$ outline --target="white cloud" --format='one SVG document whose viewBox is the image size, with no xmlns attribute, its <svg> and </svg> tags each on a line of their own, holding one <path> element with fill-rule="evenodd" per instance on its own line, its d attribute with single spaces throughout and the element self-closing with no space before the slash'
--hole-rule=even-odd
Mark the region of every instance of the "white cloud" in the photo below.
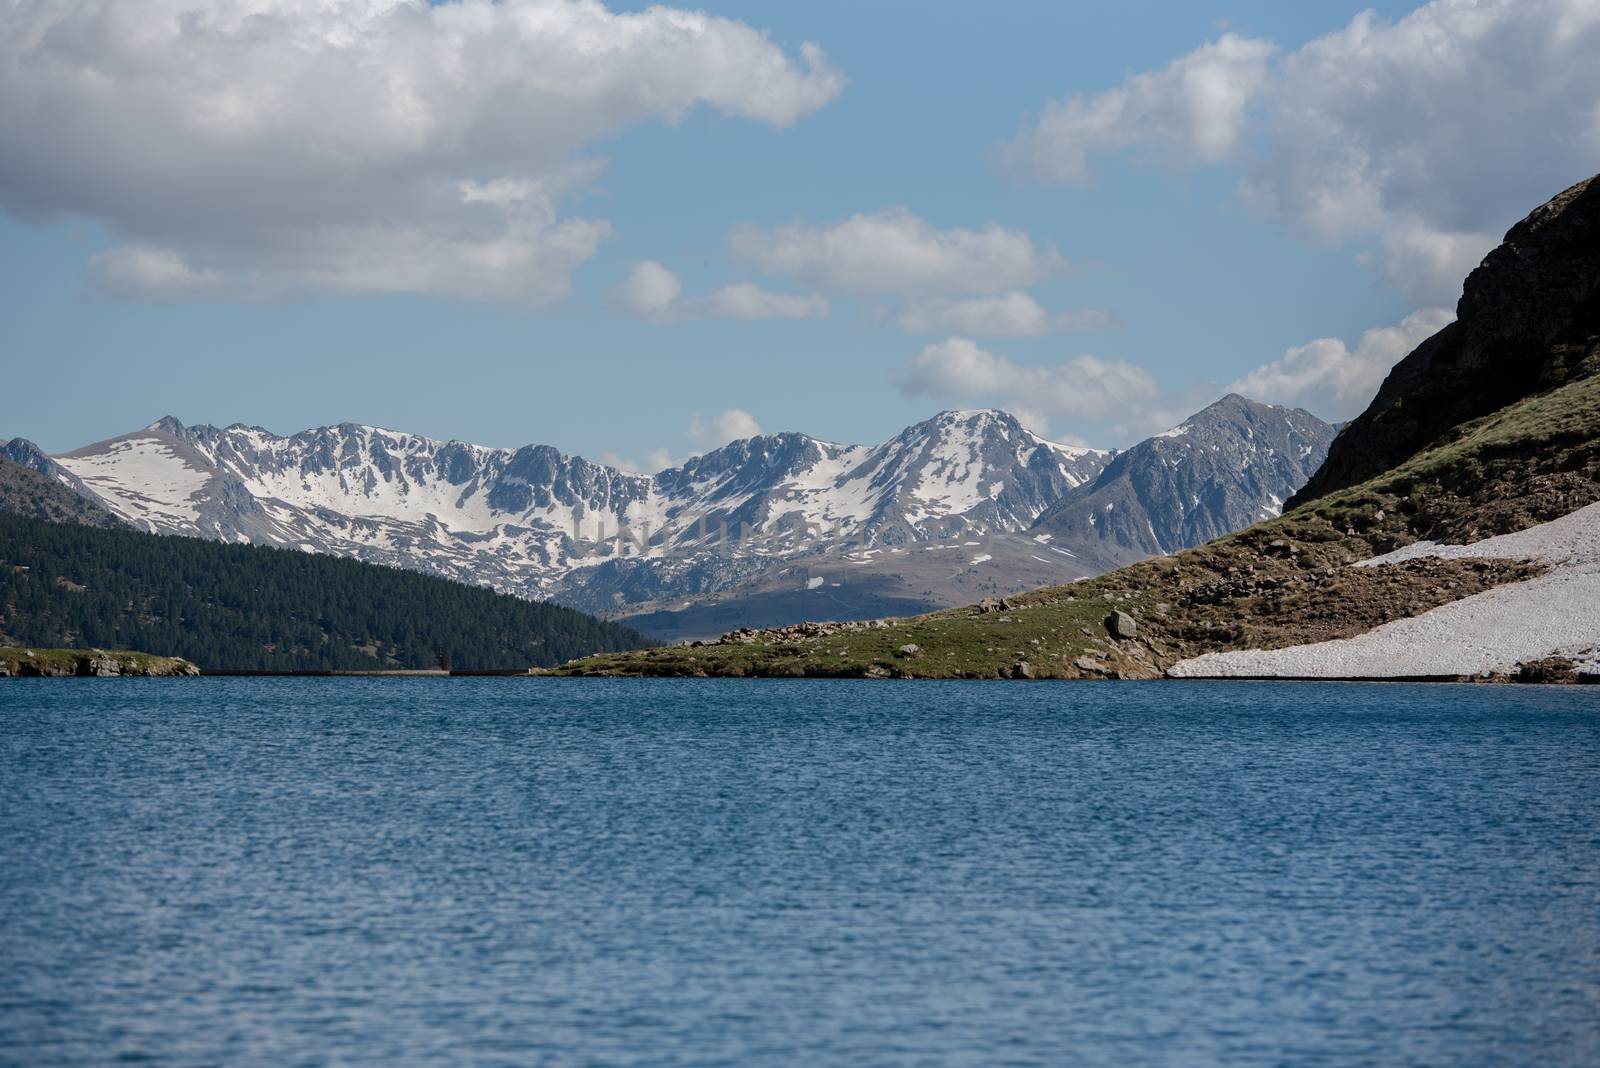
<svg viewBox="0 0 1600 1068">
<path fill-rule="evenodd" d="M 665 448 L 647 450 L 640 458 L 627 457 L 613 452 L 602 453 L 599 462 L 628 474 L 655 474 L 668 469 L 680 466 L 684 463 L 684 458 Z"/>
<path fill-rule="evenodd" d="M 697 106 L 782 127 L 818 109 L 842 90 L 843 79 L 810 44 L 793 59 L 757 30 L 734 20 L 666 7 L 616 14 L 593 0 L 465 0 L 433 6 L 413 0 L 148 0 L 138 3 L 62 2 L 0 4 L 0 207 L 32 222 L 74 216 L 99 220 L 124 243 L 98 260 L 99 275 L 114 289 L 138 295 L 272 297 L 313 291 L 426 293 L 538 305 L 566 295 L 572 269 L 589 259 L 611 229 L 605 221 L 561 217 L 560 198 L 595 178 L 600 164 L 579 159 L 586 145 L 640 122 L 675 122 Z"/>
<path fill-rule="evenodd" d="M 699 413 L 694 413 L 691 417 L 688 433 L 689 440 L 701 449 L 711 450 L 738 439 L 753 437 L 762 434 L 761 426 L 750 413 L 741 409 L 732 408 L 724 411 L 708 420 Z"/>
<path fill-rule="evenodd" d="M 91 264 L 108 290 L 124 296 L 153 296 L 177 299 L 207 295 L 217 291 L 222 281 L 215 272 L 195 270 L 178 255 L 170 250 L 138 245 L 127 245 L 97 254 L 91 258 Z"/>
<path fill-rule="evenodd" d="M 685 319 L 720 318 L 751 320 L 825 318 L 829 312 L 829 301 L 819 295 L 775 293 L 749 282 L 723 286 L 702 297 L 682 298 L 682 283 L 675 273 L 656 261 L 641 261 L 631 264 L 626 279 L 615 291 L 625 309 L 638 316 L 659 323 Z"/>
<path fill-rule="evenodd" d="M 898 376 L 899 389 L 905 396 L 963 403 L 996 403 L 1018 414 L 1018 419 L 1040 434 L 1047 433 L 1050 419 L 1065 416 L 1103 426 L 1131 420 L 1143 423 L 1142 412 L 1162 391 L 1148 370 L 1126 362 L 1081 355 L 1053 367 L 1030 367 L 987 351 L 968 338 L 953 337 L 924 347 Z"/>
<path fill-rule="evenodd" d="M 1511 224 L 1544 199 L 1600 168 L 1600 6 L 1591 0 L 1434 0 L 1392 24 L 1369 12 L 1297 50 L 1279 55 L 1269 42 L 1226 36 L 1153 73 L 1133 75 L 1119 88 L 1054 104 L 1009 150 L 1013 163 L 1038 176 L 1068 182 L 1085 181 L 1093 154 L 1126 149 L 1149 149 L 1168 159 L 1227 164 L 1241 171 L 1241 191 L 1249 202 L 1314 236 L 1332 241 L 1376 236 L 1380 247 L 1371 262 L 1387 280 L 1421 304 L 1445 303 L 1459 295 L 1461 279 Z"/>
<path fill-rule="evenodd" d="M 913 302 L 904 307 L 896 320 L 903 329 L 914 334 L 953 334 L 983 337 L 1030 337 L 1057 331 L 1087 331 L 1109 329 L 1119 325 L 1115 316 L 1105 309 L 1089 308 L 1056 313 L 1048 312 L 1030 295 L 1018 289 L 1002 293 L 966 298 L 935 298 Z"/>
<path fill-rule="evenodd" d="M 1229 389 L 1260 401 L 1303 407 L 1331 420 L 1349 419 L 1365 408 L 1392 367 L 1417 345 L 1453 320 L 1453 314 L 1446 308 L 1431 308 L 1412 313 L 1396 326 L 1366 330 L 1353 352 L 1338 338 L 1322 338 L 1288 349 L 1282 358 L 1258 368 L 1232 384 Z"/>
<path fill-rule="evenodd" d="M 829 303 L 826 298 L 815 294 L 788 294 L 772 292 L 752 283 L 744 282 L 721 287 L 696 304 L 700 312 L 708 317 L 756 320 L 763 319 L 801 319 L 824 318 L 829 314 Z"/>
<path fill-rule="evenodd" d="M 664 321 L 671 316 L 681 293 L 681 282 L 676 274 L 657 261 L 639 261 L 630 265 L 626 279 L 617 290 L 618 297 L 627 309 L 638 316 L 656 321 Z"/>
<path fill-rule="evenodd" d="M 1165 69 L 1130 76 L 1121 87 L 1096 94 L 1080 94 L 1049 104 L 1035 126 L 1008 146 L 1007 157 L 1014 167 L 1043 179 L 1080 184 L 1091 180 L 1090 154 L 1136 146 L 1149 146 L 1172 156 L 1217 161 L 1234 151 L 1245 129 L 1246 109 L 1268 78 L 1268 60 L 1276 48 L 1269 42 L 1228 34 L 1172 62 Z"/>
<path fill-rule="evenodd" d="M 760 435 L 763 431 L 755 417 L 743 409 L 731 408 L 709 418 L 698 412 L 692 414 L 685 435 L 695 452 L 702 453 L 711 451 L 736 440 Z M 652 474 L 683 465 L 687 459 L 674 450 L 663 448 L 648 450 L 638 459 L 613 453 L 602 454 L 602 462 L 626 472 Z"/>
<path fill-rule="evenodd" d="M 739 256 L 769 272 L 799 278 L 812 285 L 842 293 L 915 295 L 950 293 L 989 293 L 1025 286 L 1061 269 L 1064 264 L 1055 249 L 1037 246 L 1026 233 L 991 223 L 978 230 L 958 228 L 940 230 L 901 207 L 870 214 L 858 214 L 828 227 L 796 224 L 770 229 L 746 225 L 734 228 L 729 238 L 733 250 Z"/>
</svg>

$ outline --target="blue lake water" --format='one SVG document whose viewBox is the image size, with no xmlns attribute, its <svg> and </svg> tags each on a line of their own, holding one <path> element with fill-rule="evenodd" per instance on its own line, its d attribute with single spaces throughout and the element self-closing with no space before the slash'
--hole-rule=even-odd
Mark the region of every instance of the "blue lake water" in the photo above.
<svg viewBox="0 0 1600 1068">
<path fill-rule="evenodd" d="M 1001 1065 L 1600 1064 L 1600 688 L 1164 683 L 997 684 L 769 681 L 204 679 L 15 681 L 0 685 L 0 1064 Z"/>
</svg>

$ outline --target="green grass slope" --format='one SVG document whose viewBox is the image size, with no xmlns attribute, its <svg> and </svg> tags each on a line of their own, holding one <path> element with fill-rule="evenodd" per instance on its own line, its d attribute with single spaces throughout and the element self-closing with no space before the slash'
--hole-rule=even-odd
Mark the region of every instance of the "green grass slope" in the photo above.
<svg viewBox="0 0 1600 1068">
<path fill-rule="evenodd" d="M 646 643 L 637 632 L 560 606 L 531 602 L 422 574 L 333 557 L 53 522 L 0 514 L 0 645 L 148 650 L 193 661 L 207 669 L 418 669 L 435 667 L 440 650 L 454 669 L 517 669 L 558 664 L 574 657 L 637 647 Z"/>
</svg>

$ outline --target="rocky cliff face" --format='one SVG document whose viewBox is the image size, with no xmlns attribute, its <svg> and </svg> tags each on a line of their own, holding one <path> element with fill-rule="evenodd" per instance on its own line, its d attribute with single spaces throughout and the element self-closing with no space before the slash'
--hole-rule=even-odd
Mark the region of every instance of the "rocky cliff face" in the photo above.
<svg viewBox="0 0 1600 1068">
<path fill-rule="evenodd" d="M 1466 280 L 1454 322 L 1426 341 L 1396 365 L 1365 412 L 1345 427 L 1332 445 L 1327 462 L 1289 503 L 1293 506 L 1355 484 L 1395 466 L 1461 422 L 1487 414 L 1523 398 L 1600 371 L 1600 181 L 1599 177 L 1578 183 L 1535 210 L 1507 233 L 1505 239 Z"/>
<path fill-rule="evenodd" d="M 1069 491 L 1034 523 L 1034 535 L 1075 552 L 1097 572 L 1199 544 L 1280 513 L 1283 504 L 1323 461 L 1335 428 L 1307 412 L 1264 405 L 1230 394 L 1171 430 L 1140 443 L 1113 459 L 1093 482 Z"/>
</svg>

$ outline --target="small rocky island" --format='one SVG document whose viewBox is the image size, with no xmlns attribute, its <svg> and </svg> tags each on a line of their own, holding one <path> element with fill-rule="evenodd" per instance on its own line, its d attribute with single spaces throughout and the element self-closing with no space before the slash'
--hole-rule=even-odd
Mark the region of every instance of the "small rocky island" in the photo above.
<svg viewBox="0 0 1600 1068">
<path fill-rule="evenodd" d="M 54 677 L 193 676 L 201 674 L 197 665 L 181 658 L 159 656 L 135 651 L 110 651 L 95 649 L 33 649 L 0 647 L 0 677 Z"/>
</svg>

